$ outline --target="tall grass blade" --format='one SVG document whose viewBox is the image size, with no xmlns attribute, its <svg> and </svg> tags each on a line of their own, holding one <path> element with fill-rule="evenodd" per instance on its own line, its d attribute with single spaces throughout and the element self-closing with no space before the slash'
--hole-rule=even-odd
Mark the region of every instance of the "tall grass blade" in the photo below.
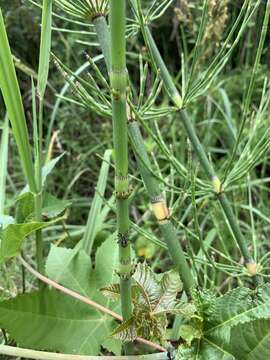
<svg viewBox="0 0 270 360">
<path fill-rule="evenodd" d="M 43 98 L 45 91 L 47 83 L 49 70 L 50 57 L 51 45 L 52 20 L 52 0 L 43 0 L 42 17 L 41 34 L 40 47 L 39 62 L 38 75 L 38 79 L 37 90 L 40 97 Z"/>
<path fill-rule="evenodd" d="M 34 169 L 31 150 L 25 116 L 23 106 L 21 95 L 17 79 L 14 65 L 3 18 L 2 12 L 0 8 L 0 45 L 1 43 L 0 52 L 0 86 L 11 124 L 13 132 L 15 138 L 24 172 L 31 191 L 36 193 L 36 188 L 34 176 Z"/>
</svg>

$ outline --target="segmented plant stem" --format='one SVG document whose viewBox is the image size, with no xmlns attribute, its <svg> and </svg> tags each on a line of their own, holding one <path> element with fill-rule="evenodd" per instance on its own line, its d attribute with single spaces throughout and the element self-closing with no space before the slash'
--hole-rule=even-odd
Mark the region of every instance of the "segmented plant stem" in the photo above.
<svg viewBox="0 0 270 360">
<path fill-rule="evenodd" d="M 131 256 L 129 237 L 130 220 L 129 219 L 129 203 L 128 199 L 130 191 L 128 177 L 128 143 L 126 106 L 127 100 L 127 81 L 126 58 L 126 42 L 125 38 L 126 16 L 126 0 L 110 0 L 110 18 L 111 40 L 111 68 L 110 77 L 112 97 L 113 132 L 115 170 L 115 191 L 117 203 L 117 219 L 119 250 L 119 270 L 121 293 L 121 298 L 122 314 L 124 319 L 130 318 L 132 314 L 131 287 L 131 275 L 132 271 Z"/>
<path fill-rule="evenodd" d="M 140 173 L 154 209 L 160 209 L 158 222 L 164 239 L 168 246 L 169 252 L 174 264 L 178 271 L 183 282 L 185 290 L 189 292 L 196 282 L 192 275 L 191 271 L 185 258 L 185 255 L 178 238 L 176 230 L 169 218 L 169 212 L 166 205 L 165 200 L 160 190 L 158 181 L 153 175 L 151 163 L 148 155 L 138 122 L 130 116 L 128 120 L 128 130 L 133 152 L 134 152 Z M 99 16 L 93 20 L 104 57 L 108 71 L 110 72 L 111 66 L 111 59 L 108 57 L 110 53 L 110 49 L 109 32 L 106 20 L 104 16 Z"/>
<path fill-rule="evenodd" d="M 229 224 L 240 249 L 241 253 L 244 258 L 248 272 L 252 275 L 256 275 L 257 271 L 257 267 L 253 260 L 244 237 L 242 233 L 237 219 L 225 194 L 220 181 L 214 170 L 196 133 L 195 129 L 186 112 L 182 107 L 182 98 L 173 81 L 161 56 L 150 31 L 146 25 L 142 24 L 142 32 L 146 43 L 151 54 L 152 60 L 155 65 L 156 70 L 158 70 L 168 93 L 173 102 L 179 109 L 181 119 L 193 148 L 206 174 L 212 183 L 213 189 L 216 194 L 225 216 Z"/>
<path fill-rule="evenodd" d="M 176 230 L 171 221 L 169 212 L 164 198 L 160 190 L 159 183 L 152 173 L 150 160 L 146 150 L 143 138 L 137 121 L 131 120 L 129 123 L 129 132 L 132 145 L 136 158 L 141 176 L 143 180 L 146 189 L 150 197 L 154 213 L 157 220 L 164 239 L 168 247 L 169 252 L 174 264 L 179 272 L 181 278 L 185 289 L 188 293 L 196 283 L 196 282 L 187 263 L 186 259 L 177 235 Z"/>
</svg>

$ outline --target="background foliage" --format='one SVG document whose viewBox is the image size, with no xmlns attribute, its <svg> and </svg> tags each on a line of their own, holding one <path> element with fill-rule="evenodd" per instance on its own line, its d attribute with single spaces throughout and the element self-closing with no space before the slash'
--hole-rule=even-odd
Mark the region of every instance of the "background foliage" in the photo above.
<svg viewBox="0 0 270 360">
<path fill-rule="evenodd" d="M 197 273 L 200 286 L 209 291 L 212 304 L 208 309 L 200 309 L 200 293 L 197 297 L 197 310 L 191 313 L 188 324 L 178 328 L 169 316 L 167 335 L 181 343 L 193 343 L 191 348 L 181 348 L 181 356 L 191 360 L 199 348 L 205 358 L 243 359 L 252 351 L 251 359 L 264 359 L 264 347 L 258 349 L 253 344 L 263 342 L 261 334 L 269 333 L 269 313 L 264 304 L 269 300 L 269 290 L 265 286 L 257 296 L 250 290 L 233 289 L 243 285 L 245 275 L 234 239 L 223 219 L 222 213 L 213 196 L 208 196 L 198 182 L 199 177 L 206 184 L 205 176 L 194 155 L 177 114 L 173 113 L 150 122 L 153 133 L 167 145 L 172 155 L 169 161 L 156 142 L 144 128 L 145 142 L 155 166 L 154 171 L 167 187 L 166 196 L 180 241 L 195 266 L 192 270 Z M 113 187 L 113 168 L 110 169 L 103 203 L 98 206 L 101 220 L 95 230 L 92 259 L 95 271 L 83 259 L 84 255 L 75 249 L 83 235 L 91 202 L 100 197 L 95 190 L 105 150 L 112 148 L 112 129 L 110 121 L 77 103 L 62 99 L 55 117 L 54 112 L 59 93 L 67 81 L 55 63 L 51 61 L 48 87 L 45 98 L 44 132 L 47 136 L 44 142 L 48 147 L 53 133 L 54 137 L 51 157 L 55 158 L 65 152 L 49 178 L 47 186 L 49 193 L 69 204 L 68 216 L 45 232 L 46 252 L 48 256 L 46 274 L 64 285 L 89 296 L 95 292 L 73 278 L 74 273 L 81 274 L 80 282 L 88 272 L 93 281 L 92 285 L 95 291 L 113 281 L 116 260 L 111 255 L 117 251 L 112 248 L 117 241 L 112 235 L 115 225 L 112 201 Z M 231 175 L 228 194 L 244 234 L 259 261 L 265 280 L 269 278 L 269 225 L 270 221 L 269 198 L 269 152 L 260 153 L 255 145 L 264 140 L 263 146 L 268 147 L 269 113 L 269 29 L 267 29 L 266 39 L 256 78 L 249 115 Z M 254 47 L 258 42 L 266 3 L 262 1 L 226 65 L 204 94 L 189 104 L 189 115 L 196 127 L 197 132 L 217 170 L 222 173 L 239 131 L 245 96 L 251 76 L 256 54 Z M 191 62 L 202 13 L 202 0 L 179 0 L 173 1 L 164 15 L 152 24 L 152 33 L 178 88 L 183 84 L 184 58 Z M 0 0 L 15 61 L 29 128 L 32 129 L 31 108 L 31 76 L 37 78 L 40 26 L 40 9 L 30 1 L 15 0 L 11 2 Z M 147 195 L 142 185 L 135 159 L 130 150 L 130 172 L 134 189 L 131 201 L 131 219 L 134 224 L 131 233 L 134 252 L 149 264 L 154 272 L 160 273 L 170 269 L 172 264 L 164 245 L 160 244 L 160 235 L 151 213 Z M 96 36 L 88 33 L 89 29 L 54 15 L 53 21 L 52 51 L 68 68 L 75 71 L 87 62 L 85 51 L 93 58 L 100 55 Z M 209 0 L 208 21 L 202 40 L 200 59 L 196 68 L 196 76 L 200 76 L 220 49 L 225 38 L 240 11 L 243 1 L 221 0 Z M 29 274 L 21 283 L 22 269 L 17 259 L 1 264 L 0 295 L 3 301 L 26 290 L 35 289 L 35 283 Z M 13 213 L 15 208 L 14 197 L 24 188 L 24 180 L 14 140 L 10 137 L 7 186 L 6 213 Z M 81 348 L 79 353 L 120 352 L 119 342 L 107 339 L 115 324 L 105 316 L 95 315 L 98 343 Z M 128 42 L 128 68 L 133 88 L 140 85 L 139 71 L 140 65 L 135 53 L 146 53 L 142 37 L 139 33 Z M 7 329 L 21 306 L 27 308 L 28 297 L 44 297 L 42 290 L 32 295 L 23 295 L 19 305 L 2 302 L 0 308 L 0 319 Z M 36 317 L 44 317 L 44 326 L 50 327 L 46 311 L 36 308 L 18 327 L 17 332 L 25 337 L 27 346 L 35 348 L 35 337 L 28 336 L 32 329 L 25 328 L 25 323 L 34 323 Z M 63 314 L 70 313 L 69 330 L 81 339 L 84 335 L 78 315 L 73 313 L 74 301 L 65 300 Z M 108 272 L 101 282 L 98 271 L 101 251 L 108 255 Z M 230 336 L 234 338 L 240 334 L 246 342 L 246 354 L 238 349 L 236 343 L 225 342 Z M 59 338 L 56 351 L 73 352 L 73 343 L 67 344 Z M 184 180 L 174 165 L 174 157 L 187 168 L 187 175 Z M 146 80 L 146 96 L 150 96 L 155 78 L 151 71 Z M 34 243 L 30 240 L 23 245 L 23 252 L 32 255 L 34 251 Z M 167 106 L 170 100 L 161 93 L 157 98 L 157 107 Z M 98 301 L 114 309 L 117 305 L 99 294 Z M 62 260 L 64 269 L 63 276 L 55 271 L 54 264 Z M 65 328 L 64 319 L 57 320 L 56 334 Z M 49 349 L 55 338 L 53 333 L 42 345 Z M 250 170 L 242 169 L 241 164 L 247 165 L 250 156 L 255 162 Z M 51 304 L 59 295 L 55 292 L 46 290 Z M 233 330 L 222 323 L 226 320 L 232 321 L 236 317 Z M 0 99 L 0 118 L 4 119 L 5 114 L 2 99 Z M 60 215 L 62 203 L 50 210 Z M 220 307 L 225 310 L 219 319 L 214 317 Z M 67 90 L 66 96 L 75 99 L 74 90 Z M 101 71 L 105 74 L 105 64 L 100 60 Z M 60 313 L 57 309 L 49 317 L 57 317 Z M 251 320 L 250 331 L 243 325 Z M 218 301 L 214 296 L 228 293 Z M 236 307 L 240 297 L 243 301 L 240 308 Z M 85 316 L 83 304 L 79 316 Z M 69 338 L 71 334 L 65 333 L 62 338 Z M 31 211 L 27 208 L 27 216 L 31 216 Z M 202 340 L 203 331 L 207 334 Z M 203 323 L 205 316 L 209 321 Z M 65 245 L 66 250 L 58 246 Z"/>
</svg>

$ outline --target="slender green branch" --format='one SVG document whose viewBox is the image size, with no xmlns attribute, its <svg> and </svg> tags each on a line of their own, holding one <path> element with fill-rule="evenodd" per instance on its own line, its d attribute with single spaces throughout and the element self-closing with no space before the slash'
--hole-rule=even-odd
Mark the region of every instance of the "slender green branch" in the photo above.
<svg viewBox="0 0 270 360">
<path fill-rule="evenodd" d="M 48 352 L 22 348 L 5 345 L 0 345 L 0 354 L 15 357 L 31 359 L 48 360 L 103 360 L 101 359 L 115 360 L 116 356 L 89 356 L 83 355 L 65 354 Z M 167 360 L 167 352 L 160 352 L 162 353 L 150 354 L 146 355 L 122 356 L 117 356 L 118 360 L 161 360 Z"/>
<path fill-rule="evenodd" d="M 35 175 L 36 189 L 34 207 L 35 205 L 35 215 L 36 221 L 42 221 L 42 195 L 43 191 L 42 186 L 42 158 L 43 126 L 43 118 L 44 96 L 46 89 L 48 79 L 50 58 L 51 43 L 52 13 L 52 0 L 43 0 L 42 9 L 42 17 L 40 42 L 39 63 L 38 71 L 37 94 L 39 102 L 38 103 L 38 122 L 37 120 L 35 95 L 35 92 L 32 92 L 33 104 L 33 112 L 35 131 L 34 130 L 35 154 Z M 45 273 L 44 251 L 42 230 L 37 230 L 35 235 L 36 239 L 36 251 L 37 265 L 38 269 L 41 273 Z M 32 87 L 34 89 L 33 84 Z"/>
<path fill-rule="evenodd" d="M 266 36 L 268 27 L 270 12 L 270 1 L 267 1 L 264 19 L 262 26 L 259 43 L 257 48 L 255 60 L 247 92 L 245 99 L 240 128 L 236 141 L 234 145 L 231 157 L 225 171 L 224 178 L 223 182 L 225 182 L 228 174 L 235 159 L 237 153 L 238 147 L 240 143 L 243 132 L 249 113 L 250 105 L 253 91 L 254 91 L 255 82 L 255 78 L 257 73 L 260 62 L 261 57 L 263 50 Z"/>
<path fill-rule="evenodd" d="M 163 236 L 168 247 L 169 252 L 174 264 L 179 272 L 185 289 L 188 293 L 196 283 L 195 279 L 193 277 L 190 269 L 188 265 L 177 235 L 176 230 L 171 221 L 169 211 L 159 187 L 159 183 L 153 175 L 151 169 L 151 164 L 147 153 L 142 135 L 137 121 L 129 121 L 129 132 L 133 150 L 134 150 L 140 173 L 147 191 L 150 197 L 154 213 L 157 220 Z"/>
<path fill-rule="evenodd" d="M 214 192 L 215 192 L 229 224 L 240 249 L 241 253 L 244 258 L 247 269 L 250 275 L 256 275 L 257 271 L 257 267 L 251 255 L 244 237 L 239 226 L 237 219 L 232 210 L 221 183 L 213 168 L 197 135 L 195 129 L 187 115 L 186 111 L 182 107 L 182 102 L 180 102 L 181 96 L 174 83 L 159 52 L 151 33 L 147 25 L 141 24 L 143 36 L 152 58 L 153 62 L 155 65 L 156 71 L 159 71 L 170 98 L 179 109 L 181 119 L 191 143 L 194 150 L 207 176 L 212 183 Z"/>
<path fill-rule="evenodd" d="M 165 88 L 167 91 L 170 97 L 177 107 L 180 108 L 182 107 L 182 98 L 174 83 L 164 62 L 162 58 L 154 40 L 148 27 L 146 26 L 141 28 L 143 35 L 147 45 L 150 50 L 150 53 L 153 59 L 153 64 L 155 65 L 157 73 L 158 72 L 160 72 L 160 75 L 164 83 Z"/>
</svg>

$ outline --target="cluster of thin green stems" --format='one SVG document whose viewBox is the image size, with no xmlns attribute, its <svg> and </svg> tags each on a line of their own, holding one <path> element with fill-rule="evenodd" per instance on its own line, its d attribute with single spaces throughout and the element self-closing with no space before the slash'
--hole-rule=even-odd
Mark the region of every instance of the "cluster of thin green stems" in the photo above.
<svg viewBox="0 0 270 360">
<path fill-rule="evenodd" d="M 111 0 L 110 16 L 111 30 L 109 34 L 106 18 L 105 4 L 98 16 L 91 17 L 102 49 L 111 82 L 112 102 L 112 110 L 105 114 L 113 117 L 115 159 L 117 211 L 120 262 L 119 273 L 121 281 L 122 309 L 124 319 L 130 317 L 132 312 L 130 284 L 131 266 L 130 248 L 128 236 L 130 224 L 128 205 L 128 196 L 130 191 L 128 180 L 127 121 L 129 120 L 128 131 L 141 176 L 153 204 L 164 202 L 159 182 L 167 185 L 163 178 L 155 174 L 145 147 L 139 124 L 143 126 L 169 159 L 171 154 L 161 136 L 155 134 L 146 122 L 146 115 L 139 109 L 143 98 L 139 95 L 138 106 L 134 105 L 132 97 L 127 98 L 127 85 L 125 35 L 125 1 Z M 250 82 L 245 98 L 241 126 L 229 162 L 220 181 L 200 141 L 183 105 L 187 105 L 198 96 L 205 92 L 225 64 L 258 6 L 258 1 L 253 6 L 250 1 L 245 1 L 237 18 L 218 55 L 199 80 L 195 81 L 196 66 L 199 56 L 199 48 L 206 22 L 207 10 L 207 1 L 204 2 L 203 13 L 188 80 L 181 96 L 159 52 L 149 28 L 148 23 L 163 14 L 170 2 L 163 8 L 151 13 L 151 8 L 145 16 L 142 11 L 140 1 L 131 0 L 131 4 L 137 19 L 136 25 L 140 28 L 146 45 L 151 56 L 151 62 L 157 73 L 157 81 L 154 85 L 157 95 L 163 85 L 175 107 L 172 111 L 178 110 L 190 141 L 205 173 L 213 185 L 213 190 L 222 208 L 223 212 L 247 265 L 253 264 L 254 261 L 238 222 L 225 193 L 228 184 L 231 184 L 241 176 L 243 171 L 239 164 L 238 174 L 232 166 L 235 160 L 245 125 L 248 117 L 255 80 L 265 40 L 270 11 L 270 1 L 267 2 L 264 20 Z M 42 22 L 41 45 L 37 89 L 32 81 L 35 164 L 33 164 L 25 121 L 20 122 L 15 119 L 23 114 L 21 102 L 12 105 L 8 86 L 4 95 L 23 166 L 30 189 L 35 195 L 35 206 L 36 220 L 41 221 L 42 197 L 42 176 L 43 108 L 44 96 L 48 75 L 51 22 L 51 1 L 44 1 Z M 158 219 L 161 231 L 168 249 L 184 283 L 187 293 L 197 283 L 189 267 L 178 239 L 176 230 L 172 224 L 169 213 L 165 219 Z M 36 235 L 38 271 L 44 272 L 42 248 L 42 235 L 39 230 Z M 240 277 L 244 275 L 237 261 L 232 265 L 222 264 L 222 270 L 226 273 Z M 242 18 L 241 30 L 227 52 L 226 49 Z M 200 185 L 206 194 L 210 186 L 194 177 L 194 185 Z M 265 152 L 268 143 L 263 139 L 262 146 L 258 146 L 257 159 Z M 174 165 L 181 174 L 187 175 L 187 171 L 176 158 Z M 194 211 L 196 229 L 203 248 L 203 241 L 200 235 L 198 220 Z M 219 265 L 210 259 L 207 266 L 218 269 Z M 192 193 L 192 205 L 196 210 L 195 189 Z M 247 169 L 252 169 L 257 161 L 252 161 Z M 20 142 L 19 133 L 24 135 L 24 140 Z M 9 68 L 10 73 L 14 78 L 14 70 Z M 35 99 L 37 94 L 38 102 L 38 113 Z M 78 18 L 86 15 L 78 13 Z M 103 98 L 105 104 L 109 99 Z M 212 251 L 219 252 L 210 246 Z M 88 99 L 94 105 L 93 99 Z M 18 112 L 12 113 L 12 108 Z M 195 263 L 201 260 L 194 259 Z M 82 91 L 84 96 L 89 96 Z M 202 249 L 207 257 L 207 252 Z M 129 118 L 127 119 L 127 107 Z"/>
<path fill-rule="evenodd" d="M 162 59 L 140 9 L 140 2 L 131 1 L 138 16 L 143 36 L 152 58 L 152 62 L 159 72 L 165 87 L 169 95 L 176 107 L 180 109 L 180 116 L 194 150 L 197 155 L 204 170 L 209 179 L 213 184 L 213 189 L 216 194 L 233 234 L 237 242 L 246 264 L 251 274 L 256 273 L 257 269 L 250 269 L 249 266 L 253 266 L 254 261 L 250 252 L 246 241 L 226 196 L 221 182 L 215 172 L 212 165 L 209 160 L 190 120 L 187 115 L 186 111 L 182 110 L 183 102 L 182 98 L 171 77 L 163 60 Z M 158 189 L 158 184 L 151 171 L 151 165 L 145 149 L 140 131 L 136 121 L 131 121 L 129 127 L 131 135 L 131 142 L 134 148 L 142 178 L 152 200 L 157 198 L 161 195 Z M 257 53 L 253 73 L 256 74 L 256 70 L 258 65 L 265 36 L 265 28 L 268 22 L 269 12 L 266 11 L 263 28 Z M 186 274 L 189 274 L 189 268 L 182 265 L 185 264 L 184 255 L 180 262 L 181 265 L 180 270 L 181 276 L 184 280 L 186 289 L 190 290 L 193 285 L 191 281 L 185 279 Z M 207 1 L 205 1 L 203 11 L 203 17 L 200 28 L 195 53 L 204 29 L 207 5 Z M 193 61 L 187 90 L 191 85 L 194 75 L 196 61 Z M 244 22 L 247 22 L 253 14 L 255 8 L 249 8 L 244 17 Z M 245 1 L 235 25 L 236 27 L 249 3 Z M 134 107 L 130 101 L 129 105 L 135 118 L 140 118 Z M 165 239 L 171 239 L 171 233 L 163 232 Z M 100 25 L 97 28 L 97 34 L 104 33 Z M 172 247 L 177 243 L 172 244 L 168 246 L 174 248 L 171 254 L 177 253 L 176 248 Z M 234 32 L 231 31 L 227 39 L 227 43 Z M 213 67 L 217 66 L 220 62 L 213 62 Z M 179 260 L 179 256 L 176 260 L 173 256 L 175 265 Z M 254 83 L 254 74 L 250 82 Z M 101 44 L 103 39 L 104 35 L 101 37 Z M 221 55 L 225 48 L 221 49 Z M 99 21 L 104 23 L 104 19 Z M 248 96 L 250 99 L 250 90 Z"/>
<path fill-rule="evenodd" d="M 257 9 L 259 2 L 250 2 L 246 0 L 242 6 L 240 12 L 226 38 L 220 50 L 207 69 L 197 80 L 196 75 L 197 62 L 200 56 L 200 45 L 206 25 L 208 1 L 204 1 L 201 24 L 193 53 L 194 54 L 187 81 L 183 82 L 183 95 L 181 95 L 166 67 L 153 38 L 148 25 L 153 19 L 147 15 L 151 13 L 144 9 L 142 11 L 140 1 L 132 0 L 130 2 L 135 18 L 136 26 L 141 30 L 145 43 L 149 50 L 152 65 L 157 72 L 157 77 L 153 86 L 155 94 L 160 94 L 161 85 L 165 88 L 175 107 L 171 107 L 172 112 L 179 111 L 180 117 L 187 132 L 189 139 L 206 175 L 210 181 L 210 184 L 196 177 L 195 180 L 196 186 L 202 189 L 202 195 L 212 193 L 216 196 L 223 210 L 224 215 L 237 242 L 243 257 L 251 273 L 257 271 L 256 266 L 238 222 L 225 193 L 236 180 L 255 166 L 261 156 L 266 150 L 268 143 L 265 136 L 257 147 L 258 150 L 253 149 L 252 156 L 246 156 L 244 164 L 235 167 L 230 171 L 230 161 L 223 176 L 219 179 L 197 135 L 194 127 L 184 108 L 197 97 L 205 92 L 227 62 L 233 50 L 237 45 L 249 22 Z M 171 187 L 162 177 L 153 171 L 139 127 L 140 123 L 155 141 L 163 153 L 183 177 L 187 177 L 188 171 L 176 158 L 171 156 L 171 151 L 164 142 L 157 126 L 157 135 L 146 122 L 147 116 L 142 110 L 143 106 L 142 99 L 147 71 L 147 66 L 143 67 L 141 56 L 140 58 L 140 93 L 138 97 L 138 102 L 135 106 L 132 94 L 127 100 L 129 109 L 129 131 L 131 144 L 138 163 L 139 170 L 152 203 L 162 201 L 162 195 L 159 184 Z M 188 266 L 180 244 L 177 238 L 177 234 L 168 216 L 166 223 L 159 222 L 161 230 L 175 264 L 179 270 L 186 289 L 188 292 L 196 282 Z M 105 14 L 98 14 L 99 16 L 92 18 L 105 60 L 109 73 L 111 68 L 110 47 L 111 45 L 106 21 Z M 256 58 L 245 102 L 245 120 L 247 114 L 247 110 L 250 104 L 255 75 L 257 71 L 265 38 L 265 33 L 269 15 L 269 7 L 267 6 L 259 44 L 256 54 Z M 234 147 L 238 147 L 242 133 L 243 121 Z M 169 107 L 162 113 L 156 112 L 156 116 L 163 116 L 170 111 Z M 239 24 L 240 28 L 235 39 L 233 37 Z M 214 266 L 214 262 L 209 260 L 209 265 Z M 234 161 L 235 155 L 234 149 L 232 158 Z M 247 148 L 247 155 L 250 148 L 250 144 Z M 256 267 L 250 270 L 249 265 Z M 153 104 L 156 97 L 152 96 Z M 198 238 L 202 245 L 202 238 Z M 162 9 L 159 15 L 164 14 Z M 208 258 L 207 252 L 203 251 Z M 155 116 L 153 111 L 151 117 Z"/>
<path fill-rule="evenodd" d="M 159 70 L 165 86 L 170 97 L 180 111 L 180 116 L 194 150 L 209 180 L 213 182 L 214 190 L 216 193 L 227 220 L 230 225 L 232 231 L 247 265 L 253 263 L 253 260 L 248 248 L 246 240 L 241 231 L 236 218 L 233 212 L 222 187 L 222 185 L 217 176 L 197 136 L 194 128 L 185 110 L 182 110 L 182 98 L 171 77 L 169 76 L 168 71 L 159 53 L 148 27 L 145 23 L 140 6 L 140 1 L 137 1 L 136 5 L 137 5 L 138 18 L 141 24 L 141 27 L 145 42 L 147 45 L 151 55 L 152 61 L 155 65 L 156 70 Z M 265 33 L 269 18 L 269 2 L 266 8 L 264 21 L 259 44 L 256 55 L 256 58 L 251 79 L 246 101 L 245 102 L 245 108 L 246 110 L 250 102 L 252 90 L 254 83 L 254 77 L 256 73 L 260 59 L 265 37 Z M 244 20 L 253 14 L 254 9 L 250 12 L 247 11 Z M 191 76 L 192 78 L 194 72 L 195 64 L 194 62 L 192 66 Z M 204 10 L 204 14 L 207 12 L 205 11 L 207 2 L 205 2 Z M 201 28 L 204 26 L 204 18 L 201 24 Z M 243 6 L 242 10 L 247 6 L 247 2 Z M 198 39 L 201 35 L 201 30 L 200 28 Z M 219 189 L 215 188 L 218 183 Z M 240 132 L 239 137 L 240 139 L 242 127 Z M 241 14 L 240 11 L 239 19 Z"/>
<path fill-rule="evenodd" d="M 0 84 L 8 115 L 19 152 L 22 166 L 30 191 L 34 194 L 35 220 L 39 223 L 42 219 L 42 198 L 43 186 L 42 177 L 43 155 L 43 112 L 44 96 L 47 85 L 51 43 L 51 30 L 52 0 L 44 0 L 42 8 L 42 20 L 40 46 L 39 63 L 37 81 L 37 88 L 32 78 L 32 109 L 33 125 L 34 153 L 32 153 L 21 96 L 16 75 L 12 57 L 5 29 L 2 13 L 0 11 L 1 31 L 0 33 L 2 46 L 0 60 L 1 71 L 0 80 Z M 43 243 L 41 229 L 36 232 L 36 251 L 37 267 L 40 272 L 44 273 L 44 264 Z M 38 98 L 38 104 L 35 102 Z"/>
</svg>

